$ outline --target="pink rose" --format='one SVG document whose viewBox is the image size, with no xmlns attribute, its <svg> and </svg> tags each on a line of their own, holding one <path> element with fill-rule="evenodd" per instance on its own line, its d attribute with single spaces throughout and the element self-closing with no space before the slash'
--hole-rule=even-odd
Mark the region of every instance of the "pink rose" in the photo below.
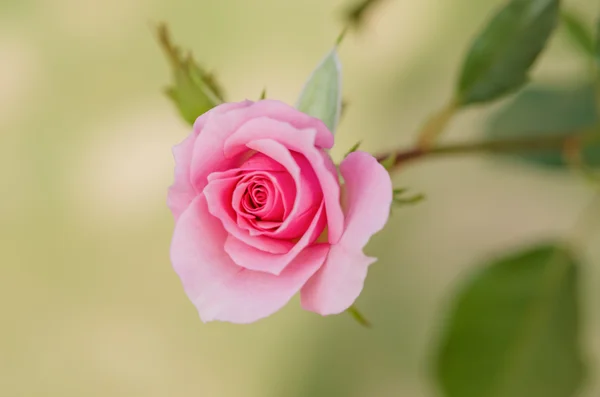
<svg viewBox="0 0 600 397">
<path fill-rule="evenodd" d="M 171 260 L 188 296 L 205 322 L 214 320 L 248 323 L 270 315 L 281 308 L 300 290 L 302 308 L 324 315 L 340 313 L 353 303 L 362 290 L 368 267 L 376 259 L 364 255 L 363 249 L 370 237 L 386 225 L 392 200 L 392 186 L 388 172 L 369 154 L 357 151 L 348 155 L 339 167 L 344 182 L 341 186 L 336 167 L 326 150 L 333 146 L 334 136 L 322 122 L 278 101 L 265 100 L 254 103 L 250 101 L 220 105 L 197 119 L 192 133 L 173 149 L 175 161 L 175 180 L 168 193 L 168 203 L 176 222 L 171 248 Z"/>
</svg>

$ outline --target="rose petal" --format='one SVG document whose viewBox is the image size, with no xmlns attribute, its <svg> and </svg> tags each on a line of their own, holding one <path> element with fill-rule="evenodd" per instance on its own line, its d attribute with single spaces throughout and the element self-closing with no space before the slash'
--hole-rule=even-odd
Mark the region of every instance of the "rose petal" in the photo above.
<svg viewBox="0 0 600 397">
<path fill-rule="evenodd" d="M 213 171 L 225 170 L 235 165 L 237 159 L 226 156 L 221 151 L 224 140 L 246 122 L 258 117 L 268 117 L 282 122 L 297 129 L 313 129 L 316 133 L 312 144 L 325 148 L 331 148 L 333 144 L 333 135 L 327 128 L 322 121 L 309 116 L 282 102 L 273 100 L 264 100 L 255 103 L 248 101 L 220 105 L 210 112 L 203 128 L 207 132 L 199 135 L 195 143 L 191 169 L 191 182 L 199 193 L 206 184 L 206 177 Z"/>
<path fill-rule="evenodd" d="M 176 221 L 191 202 L 197 194 L 191 183 L 190 174 L 194 145 L 196 139 L 198 135 L 203 128 L 210 111 L 200 116 L 195 122 L 193 130 L 182 142 L 174 146 L 172 151 L 175 162 L 175 172 L 174 183 L 169 187 L 167 199 L 167 204 L 174 216 Z"/>
<path fill-rule="evenodd" d="M 261 153 L 256 153 L 246 160 L 240 167 L 241 170 L 256 171 L 286 171 L 286 169 L 283 165 L 269 157 Z"/>
<path fill-rule="evenodd" d="M 248 230 L 239 227 L 236 212 L 232 206 L 231 202 L 236 186 L 240 179 L 240 176 L 232 176 L 232 177 L 220 179 L 212 179 L 204 190 L 210 214 L 219 219 L 226 231 L 230 234 L 249 245 L 268 252 L 281 254 L 286 253 L 292 248 L 294 244 L 285 240 L 279 240 L 264 236 L 258 235 L 250 235 Z"/>
<path fill-rule="evenodd" d="M 338 244 L 332 245 L 326 262 L 301 290 L 301 301 L 303 308 L 325 315 L 339 313 L 347 309 L 355 300 L 362 290 L 368 267 L 376 259 L 365 256 L 362 250 L 372 235 L 382 229 L 387 221 L 392 200 L 392 186 L 389 174 L 370 154 L 358 151 L 349 154 L 339 167 L 344 178 L 347 203 L 346 210 L 346 228 Z"/>
<path fill-rule="evenodd" d="M 171 247 L 171 259 L 175 270 L 180 277 L 187 295 L 197 308 L 201 318 L 205 322 L 217 320 L 239 323 L 249 323 L 270 315 L 284 306 L 321 265 L 328 251 L 328 245 L 315 245 L 306 250 L 283 272 L 278 276 L 242 269 L 235 265 L 223 249 L 227 233 L 223 228 L 220 221 L 208 213 L 207 203 L 204 196 L 198 196 L 181 216 L 176 226 Z"/>
<path fill-rule="evenodd" d="M 316 205 L 322 201 L 323 194 L 320 190 L 314 173 L 310 165 L 304 157 L 297 154 L 292 154 L 286 147 L 274 140 L 270 139 L 261 139 L 248 142 L 246 146 L 270 157 L 284 166 L 292 177 L 295 182 L 295 199 L 291 210 L 278 229 L 272 232 L 265 232 L 264 235 L 278 238 L 291 239 L 301 237 L 310 223 L 317 209 Z M 288 185 L 282 185 L 281 188 L 287 188 L 282 193 L 286 196 L 291 196 L 291 192 Z"/>
<path fill-rule="evenodd" d="M 324 212 L 324 204 L 322 203 L 308 228 L 300 240 L 285 254 L 275 254 L 263 251 L 250 246 L 232 236 L 228 237 L 225 244 L 225 250 L 236 264 L 247 269 L 265 272 L 278 275 L 284 271 L 299 255 L 304 249 L 315 241 L 325 226 L 326 220 Z"/>
<path fill-rule="evenodd" d="M 289 174 L 283 165 L 269 157 L 261 153 L 255 153 L 242 164 L 239 169 L 224 171 L 226 172 L 217 172 L 213 173 L 208 176 L 209 181 L 215 179 L 226 178 L 231 176 L 238 175 L 252 171 L 259 171 L 264 173 L 270 177 L 277 189 L 277 193 L 281 198 L 284 209 L 284 218 L 288 215 L 292 208 L 295 199 L 296 193 L 294 180 Z M 267 219 L 271 216 L 268 214 Z"/>
<path fill-rule="evenodd" d="M 176 162 L 175 167 L 175 175 L 174 182 L 169 188 L 167 198 L 167 204 L 173 215 L 176 221 L 184 210 L 187 208 L 197 194 L 189 179 L 190 166 L 194 142 L 196 138 L 195 133 L 192 133 L 179 144 L 173 147 L 172 151 Z"/>
<path fill-rule="evenodd" d="M 284 123 L 265 117 L 257 117 L 247 122 L 227 139 L 224 146 L 225 156 L 232 157 L 244 152 L 249 142 L 259 140 L 272 140 L 278 142 L 287 149 L 297 152 L 305 157 L 312 168 L 320 184 L 325 201 L 328 224 L 328 237 L 331 244 L 337 243 L 343 231 L 344 221 L 344 216 L 339 204 L 340 198 L 338 175 L 335 170 L 335 166 L 329 157 L 321 150 L 314 146 L 316 132 L 312 130 L 298 130 Z"/>
<path fill-rule="evenodd" d="M 295 186 L 293 178 L 286 172 L 278 172 L 248 171 L 242 173 L 240 181 L 234 191 L 232 198 L 232 206 L 236 210 L 237 214 L 250 219 L 260 218 L 262 220 L 280 222 L 284 217 L 287 207 L 292 207 L 295 194 Z M 263 183 L 266 194 L 266 201 L 262 207 L 257 209 L 247 208 L 244 197 L 246 196 L 248 189 L 252 190 L 252 183 L 256 181 Z"/>
<path fill-rule="evenodd" d="M 198 193 L 198 190 L 193 186 L 191 178 L 191 171 L 195 142 L 202 131 L 208 119 L 211 114 L 222 114 L 237 108 L 248 106 L 251 102 L 246 101 L 238 103 L 229 103 L 218 106 L 198 117 L 194 124 L 192 132 L 180 143 L 173 147 L 173 155 L 175 162 L 175 173 L 174 182 L 168 191 L 167 204 L 174 216 L 176 221 Z"/>
<path fill-rule="evenodd" d="M 226 139 L 241 125 L 248 119 L 244 117 L 243 111 L 252 106 L 253 102 L 249 101 L 234 103 L 228 103 L 220 105 L 209 112 L 200 133 L 195 141 L 190 169 L 190 179 L 192 184 L 198 193 L 202 192 L 208 181 L 207 179 L 208 175 L 216 171 L 222 171 L 237 167 L 239 159 L 226 157 L 223 152 L 223 145 Z"/>
<path fill-rule="evenodd" d="M 252 107 L 248 109 L 248 113 L 251 118 L 260 117 L 267 117 L 271 119 L 287 123 L 297 129 L 312 129 L 316 131 L 315 138 L 313 144 L 321 148 L 330 149 L 334 143 L 334 136 L 322 121 L 299 111 L 293 107 L 280 101 L 267 99 L 256 102 Z"/>
</svg>

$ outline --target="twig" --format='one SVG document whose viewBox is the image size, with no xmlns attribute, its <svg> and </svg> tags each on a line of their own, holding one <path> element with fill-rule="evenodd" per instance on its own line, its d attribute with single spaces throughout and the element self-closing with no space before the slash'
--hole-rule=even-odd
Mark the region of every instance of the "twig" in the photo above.
<svg viewBox="0 0 600 397">
<path fill-rule="evenodd" d="M 583 130 L 570 133 L 557 135 L 551 135 L 543 137 L 533 137 L 465 143 L 453 144 L 430 147 L 417 147 L 409 149 L 400 150 L 395 153 L 395 158 L 394 167 L 422 158 L 464 154 L 487 153 L 504 153 L 527 152 L 546 151 L 550 149 L 555 149 L 562 151 L 565 146 L 575 138 L 581 142 L 587 144 L 600 141 L 600 132 L 593 130 Z M 388 153 L 379 154 L 376 158 L 380 161 L 390 157 L 393 153 Z"/>
</svg>

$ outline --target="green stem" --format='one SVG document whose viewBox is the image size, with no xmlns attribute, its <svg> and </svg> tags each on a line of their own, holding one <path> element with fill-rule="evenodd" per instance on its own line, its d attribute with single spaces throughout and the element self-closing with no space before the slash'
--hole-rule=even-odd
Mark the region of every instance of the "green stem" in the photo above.
<svg viewBox="0 0 600 397">
<path fill-rule="evenodd" d="M 423 149 L 427 149 L 434 145 L 437 139 L 445 129 L 459 108 L 458 100 L 452 100 L 440 110 L 432 115 L 425 123 L 418 134 L 418 141 L 417 146 Z"/>
</svg>

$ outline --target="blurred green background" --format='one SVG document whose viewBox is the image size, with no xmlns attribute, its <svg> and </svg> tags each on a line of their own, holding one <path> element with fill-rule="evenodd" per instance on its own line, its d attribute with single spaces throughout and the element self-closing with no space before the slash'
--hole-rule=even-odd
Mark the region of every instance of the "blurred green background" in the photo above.
<svg viewBox="0 0 600 397">
<path fill-rule="evenodd" d="M 495 252 L 566 232 L 590 197 L 590 188 L 573 176 L 482 156 L 427 161 L 399 171 L 394 182 L 428 195 L 421 205 L 396 210 L 386 230 L 373 238 L 366 251 L 380 259 L 371 269 L 358 305 L 375 327 L 367 331 L 346 315 L 325 318 L 300 310 L 297 299 L 276 315 L 252 325 L 202 324 L 171 267 L 168 255 L 173 220 L 165 204 L 167 187 L 172 181 L 173 164 L 170 148 L 190 131 L 161 91 L 170 79 L 167 63 L 152 36 L 151 24 L 162 20 L 169 24 L 176 41 L 217 72 L 230 100 L 256 99 L 265 85 L 270 96 L 293 104 L 308 74 L 333 42 L 341 27 L 339 16 L 347 2 L 335 0 L 198 0 L 0 0 L 0 363 L 0 396 L 242 396 L 246 397 L 391 396 L 416 397 L 437 395 L 436 387 L 429 379 L 430 363 L 448 301 L 462 275 Z M 359 139 L 363 149 L 374 152 L 411 143 L 423 119 L 447 100 L 469 42 L 501 0 L 387 0 L 368 19 L 364 31 L 348 36 L 341 49 L 348 111 L 340 126 L 333 155 L 337 159 Z M 575 84 L 583 79 L 588 69 L 559 31 L 533 72 L 535 80 Z M 585 346 L 587 355 L 600 357 L 600 245 L 597 238 L 590 245 L 584 277 Z M 493 106 L 462 112 L 445 135 L 447 141 L 479 137 Z M 565 2 L 591 18 L 599 10 L 594 1 Z M 593 361 L 584 396 L 599 396 Z"/>
</svg>

